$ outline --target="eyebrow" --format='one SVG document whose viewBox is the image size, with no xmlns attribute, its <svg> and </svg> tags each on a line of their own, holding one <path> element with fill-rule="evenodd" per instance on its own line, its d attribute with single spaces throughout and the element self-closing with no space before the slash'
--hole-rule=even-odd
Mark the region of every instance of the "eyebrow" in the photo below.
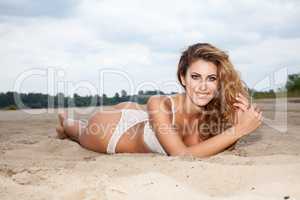
<svg viewBox="0 0 300 200">
<path fill-rule="evenodd" d="M 209 76 L 217 76 L 217 74 L 208 74 L 210 75 L 206 75 Z M 194 73 L 201 76 L 202 75 L 196 72 L 191 72 Z"/>
</svg>

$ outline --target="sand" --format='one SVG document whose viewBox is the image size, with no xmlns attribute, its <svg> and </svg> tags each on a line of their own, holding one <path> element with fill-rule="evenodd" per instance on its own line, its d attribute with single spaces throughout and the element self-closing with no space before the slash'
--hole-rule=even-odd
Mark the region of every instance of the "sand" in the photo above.
<svg viewBox="0 0 300 200">
<path fill-rule="evenodd" d="M 234 150 L 224 152 L 206 159 L 191 157 L 169 157 L 156 154 L 123 154 L 107 155 L 86 150 L 70 140 L 61 140 L 56 138 L 55 127 L 57 121 L 56 117 L 58 110 L 34 110 L 34 112 L 45 112 L 41 114 L 29 114 L 29 110 L 7 111 L 0 111 L 0 194 L 1 200 L 26 199 L 73 199 L 96 199 L 105 200 L 118 199 L 122 200 L 131 199 L 234 199 L 300 199 L 300 104 L 289 102 L 288 106 L 287 131 L 282 133 L 276 129 L 282 126 L 280 116 L 279 125 L 275 126 L 277 122 L 270 125 L 266 124 L 250 135 L 243 138 L 238 142 Z M 274 118 L 275 104 L 272 100 L 258 101 L 267 117 Z M 76 118 L 87 118 L 88 114 L 77 114 Z"/>
</svg>

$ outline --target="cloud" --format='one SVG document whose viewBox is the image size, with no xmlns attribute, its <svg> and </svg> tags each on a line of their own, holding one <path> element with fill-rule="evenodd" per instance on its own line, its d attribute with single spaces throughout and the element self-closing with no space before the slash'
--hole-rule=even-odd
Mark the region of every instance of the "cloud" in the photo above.
<svg viewBox="0 0 300 200">
<path fill-rule="evenodd" d="M 79 1 L 77 0 L 59 0 L 45 1 L 23 0 L 3 0 L 1 1 L 0 2 L 0 16 L 3 17 L 40 17 L 44 16 L 53 17 L 61 17 L 66 16 L 71 13 L 72 9 L 76 6 Z"/>
<path fill-rule="evenodd" d="M 0 87 L 0 91 L 11 90 L 17 75 L 23 71 L 36 67 L 42 68 L 53 67 L 64 69 L 68 75 L 64 78 L 70 81 L 89 80 L 95 84 L 99 79 L 97 75 L 98 71 L 108 67 L 125 70 L 129 73 L 137 84 L 145 80 L 155 82 L 160 86 L 162 82 L 171 81 L 176 82 L 176 67 L 181 51 L 189 45 L 196 42 L 209 42 L 227 51 L 231 56 L 235 66 L 241 73 L 243 78 L 251 85 L 257 81 L 257 68 L 263 74 L 267 74 L 282 66 L 292 67 L 300 65 L 297 54 L 300 50 L 300 28 L 296 25 L 300 18 L 300 9 L 298 1 L 283 1 L 279 0 L 271 1 L 206 1 L 188 0 L 184 2 L 180 1 L 141 1 L 137 0 L 125 1 L 91 0 L 73 1 L 69 0 L 63 1 L 56 0 L 43 4 L 33 1 L 7 1 L 0 3 L 0 64 L 9 68 L 5 75 L 0 75 L 3 84 Z M 121 90 L 124 84 L 114 80 L 106 91 L 111 95 Z M 39 90 L 39 84 L 28 82 L 27 90 Z"/>
</svg>

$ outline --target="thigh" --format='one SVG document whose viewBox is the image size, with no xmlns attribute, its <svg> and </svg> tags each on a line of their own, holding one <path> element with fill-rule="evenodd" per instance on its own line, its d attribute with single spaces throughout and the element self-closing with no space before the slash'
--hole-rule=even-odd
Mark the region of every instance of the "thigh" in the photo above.
<svg viewBox="0 0 300 200">
<path fill-rule="evenodd" d="M 117 126 L 121 116 L 121 111 L 119 110 L 112 110 L 108 111 L 101 111 L 96 113 L 92 116 L 89 118 L 88 122 L 87 127 L 84 134 L 83 133 L 79 139 L 80 144 L 87 149 L 102 153 L 106 153 L 106 149 L 110 138 L 116 127 Z"/>
</svg>

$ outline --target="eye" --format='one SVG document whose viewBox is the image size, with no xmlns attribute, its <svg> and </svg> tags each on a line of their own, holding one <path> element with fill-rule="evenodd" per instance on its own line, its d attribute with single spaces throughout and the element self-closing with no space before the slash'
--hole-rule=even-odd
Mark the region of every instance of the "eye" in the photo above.
<svg viewBox="0 0 300 200">
<path fill-rule="evenodd" d="M 192 79 L 196 79 L 195 80 L 199 78 L 199 76 L 197 75 L 191 75 Z"/>
<path fill-rule="evenodd" d="M 211 77 L 209 77 L 209 81 L 213 81 L 217 80 L 217 78 L 213 76 Z"/>
</svg>

